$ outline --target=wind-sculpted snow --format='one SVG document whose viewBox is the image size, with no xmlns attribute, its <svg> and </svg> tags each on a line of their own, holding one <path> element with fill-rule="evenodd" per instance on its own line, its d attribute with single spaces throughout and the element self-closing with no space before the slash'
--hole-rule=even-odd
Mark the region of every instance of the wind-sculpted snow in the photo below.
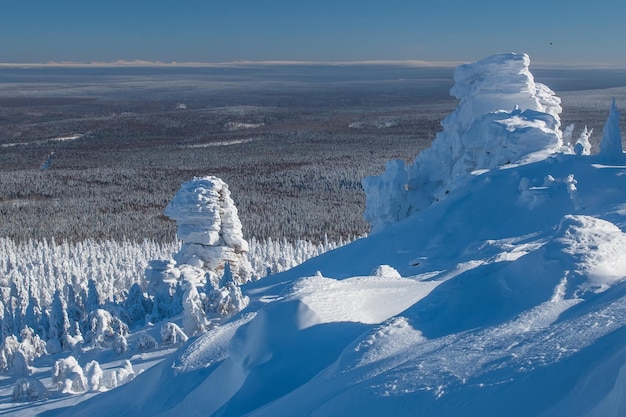
<svg viewBox="0 0 626 417">
<path fill-rule="evenodd" d="M 420 153 L 411 165 L 405 166 L 403 161 L 390 161 L 381 176 L 364 178 L 363 185 L 366 195 L 366 206 L 365 217 L 374 231 L 405 218 L 439 200 L 454 190 L 459 179 L 476 170 L 496 168 L 500 166 L 540 159 L 562 148 L 562 134 L 560 130 L 560 100 L 547 86 L 535 82 L 529 70 L 529 57 L 524 54 L 502 54 L 471 64 L 459 66 L 454 75 L 455 83 L 450 93 L 460 101 L 456 110 L 442 122 L 443 131 L 438 134 L 431 147 Z"/>
<path fill-rule="evenodd" d="M 312 259 L 293 269 L 241 286 L 251 303 L 222 326 L 191 339 L 172 358 L 137 376 L 134 381 L 59 414 L 69 416 L 200 415 L 217 416 L 403 416 L 623 417 L 626 358 L 626 233 L 626 164 L 606 164 L 603 156 L 555 152 L 561 149 L 557 99 L 544 87 L 535 85 L 527 70 L 527 56 L 503 55 L 458 69 L 456 79 L 462 97 L 459 110 L 449 118 L 458 129 L 444 131 L 412 172 L 393 162 L 378 184 L 400 204 L 423 197 L 423 206 L 368 236 Z M 402 177 L 429 181 L 420 184 L 440 197 L 436 204 L 428 200 L 428 193 L 404 195 L 405 189 L 388 187 Z M 469 151 L 468 140 L 485 136 L 483 143 L 497 143 L 501 150 L 493 150 L 494 162 Z M 489 103 L 507 92 L 506 106 L 517 103 L 521 108 L 483 114 Z M 476 112 L 483 115 L 465 126 L 461 114 Z M 457 144 L 460 159 L 448 158 L 454 153 L 443 144 Z M 504 155 L 516 157 L 502 169 Z M 432 166 L 433 177 L 419 170 Z M 459 177 L 445 182 L 456 169 Z M 512 87 L 505 83 L 508 70 Z"/>
<path fill-rule="evenodd" d="M 72 415 L 109 415 L 105 404 L 132 404 L 135 411 L 114 410 L 121 415 L 136 415 L 142 403 L 146 413 L 167 416 L 186 414 L 201 408 L 206 415 L 237 416 L 345 415 L 384 416 L 441 415 L 522 416 L 551 415 L 586 416 L 586 410 L 602 405 L 603 415 L 619 417 L 619 402 L 610 398 L 625 358 L 621 353 L 626 309 L 626 236 L 619 227 L 626 224 L 626 202 L 621 191 L 626 185 L 626 166 L 597 165 L 597 156 L 562 155 L 504 170 L 493 170 L 469 177 L 466 188 L 398 224 L 309 261 L 285 273 L 273 275 L 242 287 L 252 304 L 228 324 L 191 340 L 172 361 L 167 361 L 128 384 L 72 409 Z M 153 395 L 144 386 L 179 386 L 182 393 L 166 400 L 159 389 Z M 577 178 L 577 204 L 572 200 L 569 177 Z M 594 392 L 577 392 L 587 378 L 594 383 Z M 575 399 L 579 407 L 568 406 Z"/>
</svg>

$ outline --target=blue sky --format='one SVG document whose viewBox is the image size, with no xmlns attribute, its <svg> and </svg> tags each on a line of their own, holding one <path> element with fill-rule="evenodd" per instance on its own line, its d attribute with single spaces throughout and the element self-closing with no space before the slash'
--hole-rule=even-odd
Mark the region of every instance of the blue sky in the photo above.
<svg viewBox="0 0 626 417">
<path fill-rule="evenodd" d="M 626 3 L 622 0 L 603 0 L 592 2 L 575 2 L 560 0 L 495 1 L 388 0 L 382 1 L 358 0 L 266 0 L 169 0 L 102 0 L 97 2 L 86 0 L 0 0 L 0 62 L 95 61 L 134 60 L 193 62 L 206 62 L 282 60 L 329 61 L 389 60 L 470 61 L 498 52 L 528 52 L 534 62 L 595 65 L 606 64 L 626 66 Z"/>
</svg>

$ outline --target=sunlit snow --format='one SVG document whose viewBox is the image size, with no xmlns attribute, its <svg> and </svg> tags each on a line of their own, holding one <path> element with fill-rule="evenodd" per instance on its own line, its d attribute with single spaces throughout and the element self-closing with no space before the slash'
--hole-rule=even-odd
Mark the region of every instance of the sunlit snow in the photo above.
<svg viewBox="0 0 626 417">
<path fill-rule="evenodd" d="M 375 231 L 368 237 L 326 253 L 288 271 L 242 285 L 242 293 L 250 298 L 250 305 L 221 325 L 189 339 L 181 348 L 128 383 L 66 409 L 51 404 L 10 411 L 23 414 L 46 410 L 46 416 L 176 416 L 180 415 L 227 416 L 518 416 L 621 417 L 625 415 L 626 359 L 626 233 L 626 166 L 620 149 L 590 156 L 574 150 L 572 144 L 564 143 L 559 121 L 560 101 L 550 89 L 533 81 L 527 55 L 501 54 L 458 68 L 452 93 L 459 99 L 459 108 L 446 119 L 431 148 L 421 153 L 411 166 L 393 160 L 381 176 L 366 178 L 367 216 Z M 614 108 L 605 135 L 617 135 Z"/>
</svg>

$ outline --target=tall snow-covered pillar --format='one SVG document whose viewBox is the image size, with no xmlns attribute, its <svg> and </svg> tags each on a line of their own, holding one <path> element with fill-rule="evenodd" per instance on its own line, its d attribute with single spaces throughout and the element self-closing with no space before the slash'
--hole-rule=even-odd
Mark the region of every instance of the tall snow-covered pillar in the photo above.
<svg viewBox="0 0 626 417">
<path fill-rule="evenodd" d="M 197 177 L 190 181 L 183 183 L 180 189 L 166 208 L 164 214 L 178 223 L 177 237 L 183 241 L 182 248 L 174 258 L 179 266 L 185 264 L 204 269 L 216 280 L 222 275 L 225 263 L 229 263 L 235 281 L 239 284 L 247 282 L 251 277 L 251 267 L 247 259 L 248 243 L 243 237 L 242 226 L 238 217 L 238 212 L 230 195 L 228 185 L 220 178 L 213 176 Z"/>
<path fill-rule="evenodd" d="M 601 160 L 606 163 L 617 163 L 624 162 L 624 157 L 622 145 L 622 141 L 619 123 L 620 114 L 618 110 L 614 99 L 613 98 L 611 109 L 607 120 L 604 126 L 602 140 L 600 144 L 600 151 L 599 155 Z"/>
</svg>

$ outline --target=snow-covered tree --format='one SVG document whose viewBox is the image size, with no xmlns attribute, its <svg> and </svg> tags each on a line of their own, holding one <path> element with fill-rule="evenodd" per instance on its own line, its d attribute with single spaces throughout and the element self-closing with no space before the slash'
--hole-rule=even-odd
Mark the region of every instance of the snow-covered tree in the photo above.
<svg viewBox="0 0 626 417">
<path fill-rule="evenodd" d="M 115 352 L 119 355 L 120 355 L 128 351 L 129 347 L 126 337 L 122 335 L 118 334 L 114 337 L 114 338 L 112 342 L 112 347 Z"/>
<path fill-rule="evenodd" d="M 3 309 L 2 328 L 2 337 L 6 338 L 16 334 L 16 328 L 14 320 L 14 316 L 10 300 L 3 305 Z"/>
<path fill-rule="evenodd" d="M 161 342 L 164 344 L 174 344 L 183 343 L 187 341 L 188 337 L 182 330 L 179 326 L 171 322 L 167 322 L 162 325 L 160 333 L 161 335 Z"/>
<path fill-rule="evenodd" d="M 135 373 L 129 360 L 123 360 L 122 366 L 116 370 L 116 378 L 118 385 L 121 385 L 131 381 L 135 378 Z"/>
<path fill-rule="evenodd" d="M 16 336 L 12 335 L 5 337 L 0 345 L 0 370 L 4 371 L 8 371 L 12 369 L 13 365 L 14 356 L 19 349 L 19 343 Z"/>
<path fill-rule="evenodd" d="M 31 291 L 29 289 L 29 300 L 28 305 L 25 311 L 24 320 L 24 324 L 32 329 L 39 330 L 39 326 L 42 316 L 42 312 L 39 303 L 38 299 L 32 295 Z M 47 332 L 45 335 L 40 335 L 44 338 L 48 337 L 47 336 Z"/>
<path fill-rule="evenodd" d="M 149 295 L 153 297 L 153 302 L 152 311 L 149 318 L 150 322 L 158 322 L 171 316 L 172 312 L 173 297 L 176 292 L 177 284 L 181 273 L 173 260 L 151 260 L 145 271 L 145 277 L 148 284 L 147 290 Z"/>
<path fill-rule="evenodd" d="M 591 150 L 591 144 L 589 140 L 594 129 L 589 129 L 585 126 L 578 139 L 574 147 L 574 152 L 578 155 L 589 155 Z"/>
<path fill-rule="evenodd" d="M 30 327 L 26 326 L 22 330 L 20 334 L 21 341 L 19 346 L 19 350 L 23 353 L 28 363 L 32 363 L 35 359 L 47 354 L 46 347 L 46 342 L 41 339 Z"/>
<path fill-rule="evenodd" d="M 140 332 L 137 336 L 137 352 L 144 352 L 154 350 L 158 348 L 158 342 L 151 336 L 145 332 Z"/>
<path fill-rule="evenodd" d="M 100 365 L 97 361 L 93 360 L 85 364 L 84 370 L 84 374 L 90 391 L 99 391 L 103 386 L 102 382 L 104 373 Z"/>
<path fill-rule="evenodd" d="M 244 309 L 249 304 L 249 298 L 243 295 L 240 288 L 235 281 L 231 272 L 230 266 L 227 262 L 224 268 L 224 272 L 217 286 L 209 285 L 210 284 L 207 280 L 206 293 L 203 304 L 204 310 L 209 316 L 218 317 L 228 317 Z"/>
<path fill-rule="evenodd" d="M 202 301 L 194 283 L 185 280 L 181 283 L 184 290 L 183 301 L 183 328 L 186 334 L 190 337 L 197 334 L 206 332 L 210 325 L 210 321 L 208 320 L 202 307 Z"/>
<path fill-rule="evenodd" d="M 134 283 L 130 288 L 124 304 L 124 308 L 130 321 L 129 325 L 140 324 L 144 324 L 146 317 L 152 310 L 152 303 L 149 298 L 144 297 L 143 291 L 138 283 Z"/>
<path fill-rule="evenodd" d="M 81 298 L 76 296 L 73 285 L 66 284 L 65 289 L 65 297 L 67 308 L 67 314 L 70 321 L 70 326 L 73 330 L 75 328 L 75 324 L 83 321 L 86 315 L 82 302 L 79 301 Z"/>
<path fill-rule="evenodd" d="M 36 329 L 43 340 L 48 340 L 50 333 L 50 315 L 47 309 L 42 309 L 40 319 Z"/>
<path fill-rule="evenodd" d="M 18 349 L 13 356 L 13 360 L 11 370 L 14 376 L 19 377 L 17 378 L 23 377 L 27 377 L 33 374 L 33 369 L 29 364 L 27 359 L 25 355 L 22 351 Z"/>
<path fill-rule="evenodd" d="M 624 158 L 622 146 L 622 141 L 619 123 L 620 114 L 618 110 L 614 99 L 613 99 L 608 118 L 604 126 L 602 139 L 600 145 L 600 151 L 599 155 L 602 161 L 606 163 L 618 163 L 623 162 Z"/>
<path fill-rule="evenodd" d="M 44 400 L 48 399 L 49 393 L 45 387 L 38 379 L 31 377 L 17 378 L 17 380 L 12 393 L 12 400 L 18 402 L 28 402 Z"/>
<path fill-rule="evenodd" d="M 66 309 L 65 303 L 61 296 L 60 291 L 56 290 L 53 296 L 50 317 L 50 330 L 47 348 L 49 353 L 57 353 L 64 349 L 69 348 L 69 337 L 70 324 Z"/>
<path fill-rule="evenodd" d="M 71 355 L 66 358 L 57 360 L 54 365 L 52 371 L 52 383 L 54 387 L 64 393 L 74 393 L 83 392 L 87 390 L 88 385 L 82 369 L 75 358 Z"/>
<path fill-rule="evenodd" d="M 102 301 L 99 292 L 97 288 L 96 283 L 93 279 L 89 279 L 87 289 L 87 298 L 85 304 L 85 310 L 89 313 L 101 307 Z"/>
<path fill-rule="evenodd" d="M 85 336 L 85 342 L 88 346 L 96 348 L 109 347 L 113 347 L 116 352 L 121 353 L 125 352 L 128 348 L 126 337 L 128 334 L 128 326 L 122 322 L 119 318 L 112 316 L 108 311 L 101 309 L 97 309 L 89 314 L 88 319 L 88 329 Z"/>
</svg>

